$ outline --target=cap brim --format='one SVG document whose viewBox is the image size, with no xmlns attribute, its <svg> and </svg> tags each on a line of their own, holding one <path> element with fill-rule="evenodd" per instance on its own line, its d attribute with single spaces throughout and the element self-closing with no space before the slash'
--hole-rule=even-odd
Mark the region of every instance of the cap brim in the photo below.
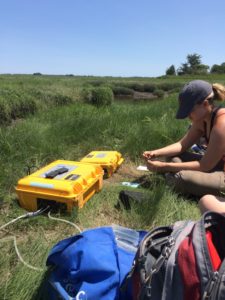
<svg viewBox="0 0 225 300">
<path fill-rule="evenodd" d="M 180 104 L 180 105 L 176 114 L 176 119 L 184 119 L 188 117 L 188 116 L 191 112 L 193 108 L 193 106 L 191 105 L 187 106 L 187 103 L 185 103 L 185 105 Z"/>
</svg>

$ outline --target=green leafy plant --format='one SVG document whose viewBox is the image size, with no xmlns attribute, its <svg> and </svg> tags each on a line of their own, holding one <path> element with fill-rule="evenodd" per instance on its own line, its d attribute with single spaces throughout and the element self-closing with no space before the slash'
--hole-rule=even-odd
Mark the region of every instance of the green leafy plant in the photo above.
<svg viewBox="0 0 225 300">
<path fill-rule="evenodd" d="M 119 86 L 115 86 L 117 87 L 113 87 L 112 90 L 113 90 L 114 96 L 122 96 L 120 95 L 127 96 L 133 96 L 134 92 L 132 89 L 125 87 Z"/>
<path fill-rule="evenodd" d="M 156 89 L 158 90 L 155 90 L 153 94 L 159 98 L 163 98 L 164 96 L 164 91 L 160 89 Z"/>
<path fill-rule="evenodd" d="M 97 87 L 92 90 L 91 101 L 92 104 L 98 106 L 108 106 L 112 104 L 114 98 L 112 90 L 110 87 Z"/>
</svg>

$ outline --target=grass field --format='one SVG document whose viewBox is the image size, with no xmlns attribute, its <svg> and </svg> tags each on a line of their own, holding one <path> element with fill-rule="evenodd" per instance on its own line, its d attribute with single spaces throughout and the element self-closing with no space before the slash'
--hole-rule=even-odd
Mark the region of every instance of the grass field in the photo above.
<svg viewBox="0 0 225 300">
<path fill-rule="evenodd" d="M 37 111 L 15 118 L 0 127 L 0 161 L 1 165 L 0 180 L 1 187 L 0 194 L 0 226 L 25 213 L 18 205 L 15 188 L 18 179 L 26 175 L 27 168 L 33 166 L 39 168 L 57 159 L 79 160 L 91 150 L 115 150 L 121 152 L 125 160 L 118 172 L 108 179 L 104 180 L 104 185 L 101 192 L 94 195 L 80 211 L 75 209 L 71 215 L 58 213 L 53 215 L 75 223 L 82 229 L 107 225 L 114 223 L 137 229 L 149 229 L 157 225 L 169 224 L 181 219 L 197 219 L 200 215 L 196 202 L 180 197 L 165 185 L 163 176 L 154 174 L 138 172 L 135 167 L 143 163 L 141 155 L 144 150 L 153 149 L 175 141 L 186 131 L 189 121 L 179 121 L 174 119 L 177 103 L 177 92 L 171 92 L 165 98 L 152 101 L 116 101 L 109 107 L 97 108 L 81 101 L 81 90 L 85 87 L 93 84 L 114 84 L 123 85 L 131 82 L 140 84 L 149 83 L 158 84 L 176 82 L 184 83 L 190 79 L 186 77 L 158 78 L 112 78 L 76 77 L 0 75 L 0 95 L 2 99 L 6 90 L 15 96 L 21 93 L 32 98 L 37 106 Z M 0 299 L 20 300 L 39 299 L 44 299 L 42 287 L 46 274 L 45 262 L 49 251 L 56 242 L 78 232 L 72 226 L 55 220 L 50 219 L 46 216 L 40 216 L 35 218 L 18 221 L 1 231 L 0 252 L 0 270 L 3 275 L 0 279 Z M 119 193 L 125 187 L 121 185 L 122 181 L 138 181 L 142 184 L 134 191 L 142 191 L 146 197 L 141 204 L 133 203 L 130 211 L 115 209 Z M 30 269 L 19 261 L 11 236 L 16 236 L 18 248 L 24 260 L 31 265 L 44 270 L 39 271 Z M 66 97 L 72 100 L 55 106 L 55 95 Z M 225 78 L 221 76 L 207 77 L 208 81 L 225 83 Z"/>
</svg>

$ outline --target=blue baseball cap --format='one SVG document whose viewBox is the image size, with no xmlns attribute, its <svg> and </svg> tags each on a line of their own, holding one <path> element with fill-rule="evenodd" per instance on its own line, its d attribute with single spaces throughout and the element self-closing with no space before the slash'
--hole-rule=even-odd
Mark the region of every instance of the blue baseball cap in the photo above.
<svg viewBox="0 0 225 300">
<path fill-rule="evenodd" d="M 195 104 L 199 104 L 205 100 L 213 91 L 212 86 L 211 84 L 205 81 L 201 80 L 193 80 L 185 85 L 181 91 L 178 98 L 179 102 L 179 107 L 176 116 L 177 119 L 183 119 L 187 117 L 191 112 Z"/>
</svg>

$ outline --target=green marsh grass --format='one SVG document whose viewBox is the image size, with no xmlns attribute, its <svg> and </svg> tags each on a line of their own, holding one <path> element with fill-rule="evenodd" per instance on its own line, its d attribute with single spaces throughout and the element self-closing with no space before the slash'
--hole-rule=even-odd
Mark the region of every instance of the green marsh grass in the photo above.
<svg viewBox="0 0 225 300">
<path fill-rule="evenodd" d="M 26 175 L 27 166 L 39 168 L 57 159 L 79 160 L 91 150 L 115 150 L 122 153 L 126 160 L 133 161 L 134 166 L 142 163 L 141 154 L 144 150 L 159 147 L 176 139 L 187 129 L 187 123 L 174 120 L 174 112 L 176 107 L 175 94 L 165 99 L 150 103 L 142 102 L 138 103 L 134 102 L 129 103 L 121 101 L 115 102 L 112 106 L 97 108 L 88 104 L 78 103 L 51 109 L 45 113 L 39 113 L 26 119 L 21 120 L 9 126 L 1 127 L 0 131 L 1 165 L 4 172 L 0 173 L 1 187 L 1 196 L 5 200 L 1 212 L 1 225 L 25 212 L 17 205 L 14 189 L 18 179 Z M 105 184 L 102 191 L 94 196 L 80 211 L 75 210 L 71 215 L 57 215 L 77 224 L 81 229 L 107 225 L 114 223 L 133 228 L 149 229 L 156 225 L 169 224 L 179 219 L 192 218 L 196 219 L 199 215 L 197 205 L 178 197 L 173 191 L 166 187 L 162 176 L 152 174 L 148 175 L 149 188 L 140 188 L 136 189 L 145 193 L 145 199 L 141 205 L 133 203 L 131 211 L 115 209 L 119 193 L 124 188 L 119 181 Z M 58 241 L 74 233 L 70 226 L 50 220 L 43 216 L 32 219 L 25 220 L 10 226 L 7 230 L 1 233 L 2 237 L 16 235 L 18 242 L 18 247 L 24 260 L 37 267 L 43 267 L 50 249 Z M 0 299 L 43 299 L 42 293 L 45 280 L 46 268 L 41 272 L 30 270 L 18 260 L 11 240 L 7 242 L 0 242 L 1 254 L 0 262 L 1 270 L 6 276 L 2 277 L 0 282 L 1 290 Z M 123 180 L 130 180 L 130 177 L 125 175 Z"/>
<path fill-rule="evenodd" d="M 153 149 L 175 141 L 187 130 L 188 121 L 179 121 L 174 118 L 177 105 L 177 94 L 173 93 L 163 99 L 149 102 L 145 101 L 116 101 L 109 107 L 98 108 L 78 101 L 59 107 L 46 105 L 47 110 L 38 110 L 34 115 L 30 115 L 24 119 L 19 118 L 9 125 L 0 127 L 0 161 L 1 165 L 0 180 L 1 187 L 0 192 L 0 226 L 21 215 L 25 212 L 18 204 L 14 189 L 18 179 L 26 175 L 27 168 L 39 168 L 57 159 L 79 160 L 91 150 L 115 150 L 121 152 L 125 160 L 124 165 L 131 162 L 134 170 L 138 164 L 143 164 L 141 155 L 144 150 Z M 182 219 L 197 219 L 200 215 L 196 202 L 188 200 L 175 194 L 165 183 L 163 176 L 149 173 L 146 177 L 148 188 L 140 186 L 136 191 L 144 192 L 145 198 L 141 204 L 133 203 L 130 211 L 114 208 L 118 201 L 119 192 L 125 187 L 121 185 L 121 181 L 134 181 L 139 178 L 118 172 L 111 179 L 105 180 L 102 191 L 94 195 L 80 211 L 74 209 L 72 214 L 59 214 L 55 215 L 76 223 L 82 229 L 108 225 L 114 223 L 133 228 L 149 230 L 155 226 L 169 224 Z M 45 261 L 52 246 L 59 241 L 78 232 L 69 225 L 51 220 L 45 215 L 31 219 L 22 220 L 11 225 L 0 233 L 0 238 L 7 238 L 13 235 L 16 236 L 20 252 L 25 261 L 34 266 L 45 268 L 41 272 L 30 270 L 20 262 L 16 254 L 12 241 L 0 241 L 0 268 L 1 272 L 0 285 L 0 299 L 20 300 L 44 299 L 43 293 L 46 273 Z M 0 87 L 9 88 L 19 88 L 40 90 L 42 94 L 55 92 L 76 99 L 82 86 L 89 84 L 97 78 L 87 77 L 82 77 L 12 76 L 0 76 Z M 107 84 L 118 84 L 138 81 L 134 78 L 124 79 L 105 78 Z M 167 82 L 166 78 L 152 79 L 154 83 Z M 147 84 L 149 79 L 138 79 L 139 84 Z M 184 81 L 188 78 L 170 78 L 171 81 Z M 212 82 L 222 80 L 222 76 L 219 80 L 210 79 Z"/>
</svg>

